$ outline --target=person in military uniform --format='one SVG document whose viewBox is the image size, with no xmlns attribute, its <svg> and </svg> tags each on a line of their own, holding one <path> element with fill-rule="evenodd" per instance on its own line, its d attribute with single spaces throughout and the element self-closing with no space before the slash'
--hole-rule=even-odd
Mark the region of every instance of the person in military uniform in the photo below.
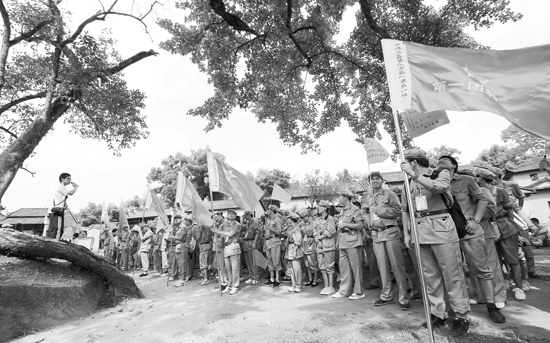
<svg viewBox="0 0 550 343">
<path fill-rule="evenodd" d="M 338 292 L 331 294 L 333 298 L 349 297 L 350 300 L 357 300 L 365 297 L 362 285 L 363 278 L 362 273 L 362 249 L 363 241 L 362 237 L 363 219 L 359 208 L 352 203 L 355 194 L 348 190 L 344 190 L 339 193 L 340 196 L 339 201 L 343 207 L 337 223 L 338 233 L 339 265 L 341 281 Z"/>
<path fill-rule="evenodd" d="M 270 279 L 263 284 L 277 287 L 280 285 L 279 273 L 282 269 L 281 260 L 281 243 L 280 236 L 282 232 L 282 227 L 280 218 L 277 216 L 278 208 L 276 205 L 269 205 L 267 213 L 268 216 L 265 225 L 265 245 L 264 245 L 267 257 L 269 274 L 270 274 Z"/>
<path fill-rule="evenodd" d="M 324 286 L 320 293 L 322 295 L 330 295 L 335 293 L 334 282 L 334 273 L 336 246 L 336 226 L 335 219 L 327 212 L 330 205 L 328 201 L 324 200 L 320 200 L 317 206 L 317 210 L 319 217 L 316 223 L 314 234 L 314 238 L 316 245 L 317 260 L 323 278 Z"/>
<path fill-rule="evenodd" d="M 447 320 L 451 329 L 456 335 L 463 335 L 469 330 L 467 315 L 470 310 L 458 236 L 454 223 L 440 194 L 452 200 L 450 192 L 450 173 L 446 170 L 441 170 L 435 178 L 434 171 L 430 168 L 426 152 L 420 149 L 412 149 L 404 152 L 405 161 L 401 163 L 400 167 L 410 178 L 410 183 L 411 195 L 404 191 L 401 208 L 404 227 L 404 236 L 405 244 L 410 248 L 411 236 L 409 225 L 410 219 L 407 197 L 411 197 L 413 205 L 412 211 L 417 229 L 419 245 L 418 249 L 421 255 L 428 299 L 430 303 L 432 328 L 436 328 L 444 325 Z M 446 307 L 447 301 L 451 309 L 449 319 Z"/>
<path fill-rule="evenodd" d="M 480 224 L 484 232 L 485 246 L 488 265 L 492 271 L 495 288 L 494 292 L 495 306 L 500 309 L 505 307 L 506 298 L 506 287 L 504 277 L 502 271 L 502 265 L 497 252 L 496 241 L 500 234 L 497 235 L 498 230 L 491 221 L 495 217 L 496 203 L 491 191 L 487 187 L 482 184 L 481 180 L 482 176 L 489 179 L 493 179 L 497 176 L 484 168 L 485 172 L 476 168 L 460 167 L 459 165 L 458 173 L 473 176 L 487 199 L 488 203 L 481 220 Z M 477 297 L 480 303 L 486 303 L 485 295 L 479 281 L 475 280 L 474 286 Z"/>
<path fill-rule="evenodd" d="M 505 317 L 495 305 L 495 286 L 493 272 L 489 266 L 487 257 L 484 230 L 480 224 L 488 204 L 488 200 L 474 178 L 468 175 L 458 174 L 458 163 L 454 157 L 448 155 L 444 155 L 439 158 L 438 167 L 441 170 L 447 170 L 451 178 L 451 192 L 458 203 L 467 221 L 466 230 L 468 234 L 460 239 L 460 245 L 465 257 L 468 268 L 470 272 L 477 280 L 483 290 L 486 299 L 489 316 L 495 323 L 505 323 Z"/>
<path fill-rule="evenodd" d="M 212 250 L 212 231 L 208 226 L 204 225 L 200 225 L 195 228 L 193 233 L 196 241 L 199 246 L 199 264 L 201 272 L 203 278 L 198 284 L 202 286 L 206 285 L 210 283 L 209 277 L 209 273 Z"/>
<path fill-rule="evenodd" d="M 289 224 L 287 232 L 287 246 L 285 250 L 285 258 L 288 262 L 290 275 L 292 283 L 291 287 L 289 287 L 288 291 L 298 293 L 302 291 L 302 269 L 301 265 L 304 254 L 302 247 L 302 231 L 299 224 L 300 216 L 294 212 L 289 212 L 288 216 L 289 220 Z"/>
<path fill-rule="evenodd" d="M 319 269 L 317 255 L 317 244 L 314 238 L 315 230 L 317 223 L 317 218 L 312 216 L 310 209 L 303 209 L 299 214 L 303 224 L 303 240 L 302 247 L 304 252 L 308 278 L 308 282 L 303 285 L 314 287 L 318 285 L 317 281 Z"/>
<path fill-rule="evenodd" d="M 401 215 L 401 204 L 396 194 L 390 190 L 382 187 L 384 182 L 382 175 L 378 172 L 374 172 L 369 175 L 371 181 L 373 194 L 367 202 L 372 222 L 372 231 L 373 247 L 381 277 L 382 285 L 382 291 L 379 299 L 374 302 L 374 306 L 381 306 L 395 302 L 392 291 L 392 282 L 390 272 L 390 265 L 396 279 L 399 291 L 398 299 L 401 310 L 410 310 L 410 305 L 407 296 L 407 291 L 408 287 L 405 274 L 400 233 L 396 218 Z"/>
<path fill-rule="evenodd" d="M 244 282 L 247 284 L 251 284 L 255 285 L 259 283 L 259 275 L 258 266 L 255 265 L 253 250 L 258 249 L 260 234 L 260 226 L 257 220 L 253 216 L 252 211 L 248 210 L 243 213 L 243 231 L 242 229 L 243 239 L 242 248 L 247 268 L 249 272 L 249 279 Z"/>
<path fill-rule="evenodd" d="M 228 285 L 221 293 L 228 293 L 231 295 L 237 294 L 240 283 L 241 255 L 241 251 L 239 239 L 241 230 L 241 225 L 236 220 L 236 212 L 232 210 L 227 211 L 228 221 L 219 229 L 213 229 L 212 232 L 221 236 L 224 240 L 224 257 L 225 265 L 228 275 Z"/>
<path fill-rule="evenodd" d="M 130 257 L 129 252 L 129 242 L 131 238 L 131 233 L 127 225 L 123 225 L 119 233 L 119 243 L 118 250 L 120 254 L 119 267 L 124 271 L 128 271 L 129 257 Z"/>
<path fill-rule="evenodd" d="M 213 246 L 214 260 L 212 264 L 217 270 L 218 277 L 221 287 L 220 291 L 224 291 L 227 287 L 227 271 L 225 267 L 224 250 L 225 246 L 224 237 L 220 235 L 215 233 L 214 230 L 221 230 L 226 225 L 226 221 L 224 217 L 222 212 L 216 212 L 214 216 L 214 227 L 211 231 L 214 233 L 213 238 Z"/>
<path fill-rule="evenodd" d="M 505 262 L 511 270 L 515 286 L 512 291 L 516 300 L 522 301 L 526 299 L 525 293 L 522 289 L 522 276 L 520 262 L 518 256 L 518 234 L 519 230 L 513 222 L 510 216 L 512 212 L 517 212 L 520 210 L 518 204 L 511 199 L 505 189 L 492 184 L 496 177 L 494 173 L 484 168 L 479 167 L 475 170 L 479 176 L 478 181 L 479 185 L 490 190 L 496 205 L 495 216 L 493 220 L 496 224 L 500 233 L 500 239 L 498 243 L 500 250 Z"/>
</svg>

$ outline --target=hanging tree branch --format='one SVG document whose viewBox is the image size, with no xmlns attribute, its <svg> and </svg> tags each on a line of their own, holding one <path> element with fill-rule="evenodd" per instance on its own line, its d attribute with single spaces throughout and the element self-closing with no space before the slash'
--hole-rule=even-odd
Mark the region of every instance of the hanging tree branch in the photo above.
<svg viewBox="0 0 550 343">
<path fill-rule="evenodd" d="M 210 0 L 210 6 L 214 12 L 218 15 L 230 26 L 234 29 L 240 32 L 242 31 L 250 33 L 256 36 L 260 36 L 257 32 L 248 26 L 242 19 L 226 10 L 225 3 L 221 0 Z"/>
</svg>

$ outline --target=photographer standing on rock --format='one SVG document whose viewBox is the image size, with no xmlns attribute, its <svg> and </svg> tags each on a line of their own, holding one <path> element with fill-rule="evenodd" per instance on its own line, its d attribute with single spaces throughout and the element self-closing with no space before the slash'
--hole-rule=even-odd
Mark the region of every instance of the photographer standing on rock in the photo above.
<svg viewBox="0 0 550 343">
<path fill-rule="evenodd" d="M 67 173 L 61 173 L 59 177 L 59 185 L 54 192 L 53 201 L 53 206 L 50 213 L 48 213 L 49 223 L 49 227 L 46 233 L 46 237 L 57 239 L 59 240 L 63 236 L 64 222 L 64 214 L 66 209 L 68 208 L 67 203 L 67 198 L 75 193 L 79 186 L 71 180 L 71 175 Z M 72 190 L 69 186 L 69 183 L 72 187 Z"/>
</svg>

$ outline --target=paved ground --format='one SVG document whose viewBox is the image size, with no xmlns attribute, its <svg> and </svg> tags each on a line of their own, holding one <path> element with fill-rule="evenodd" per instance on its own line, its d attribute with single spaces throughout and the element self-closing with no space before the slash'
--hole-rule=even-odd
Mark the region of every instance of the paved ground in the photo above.
<svg viewBox="0 0 550 343">
<path fill-rule="evenodd" d="M 137 281 L 147 297 L 143 300 L 131 300 L 115 308 L 101 311 L 90 317 L 77 320 L 46 331 L 36 333 L 17 340 L 21 343 L 48 342 L 60 343 L 65 342 L 232 342 L 428 342 L 427 332 L 418 326 L 424 321 L 422 303 L 415 300 L 412 311 L 404 312 L 395 304 L 375 308 L 372 303 L 378 298 L 378 290 L 367 291 L 367 297 L 361 300 L 335 299 L 318 295 L 320 288 L 308 288 L 300 294 L 288 293 L 287 286 L 276 288 L 246 285 L 238 294 L 221 296 L 210 286 L 200 287 L 195 279 L 182 288 L 166 287 L 166 278 L 151 276 Z M 544 274 L 550 266 L 550 249 L 537 251 L 537 268 L 544 272 L 543 278 L 531 282 L 536 289 L 527 294 L 528 298 L 524 303 L 510 300 L 503 312 L 507 317 L 507 323 L 498 325 L 488 321 L 484 304 L 474 306 L 471 313 L 471 330 L 469 334 L 459 339 L 450 336 L 446 329 L 436 330 L 436 342 L 550 342 L 550 274 Z"/>
</svg>

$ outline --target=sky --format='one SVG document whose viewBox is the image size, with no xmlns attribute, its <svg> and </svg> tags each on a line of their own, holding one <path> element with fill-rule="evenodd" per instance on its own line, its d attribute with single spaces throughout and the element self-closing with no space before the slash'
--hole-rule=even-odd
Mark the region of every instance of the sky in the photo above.
<svg viewBox="0 0 550 343">
<path fill-rule="evenodd" d="M 58 122 L 37 148 L 35 156 L 27 160 L 24 167 L 36 173 L 34 176 L 21 169 L 2 199 L 2 205 L 12 212 L 23 207 L 50 207 L 60 172 L 69 172 L 80 187 L 67 203 L 75 212 L 86 206 L 88 202 L 117 204 L 136 195 L 144 196 L 147 184 L 146 178 L 152 167 L 158 167 L 164 158 L 177 152 L 188 154 L 193 150 L 208 146 L 214 151 L 223 154 L 230 165 L 244 173 L 250 171 L 255 174 L 260 168 L 278 168 L 288 172 L 294 180 L 302 180 L 305 174 L 317 169 L 333 174 L 346 168 L 350 171 L 365 173 L 368 169 L 364 148 L 355 141 L 355 136 L 344 122 L 337 130 L 318 139 L 321 153 L 302 154 L 300 148 L 285 146 L 279 138 L 275 124 L 258 122 L 253 114 L 240 110 L 234 111 L 221 127 L 205 134 L 206 119 L 186 115 L 189 110 L 201 105 L 213 92 L 205 76 L 185 57 L 171 54 L 159 48 L 158 44 L 167 38 L 167 34 L 150 22 L 147 35 L 142 25 L 129 19 L 106 21 L 117 41 L 117 47 L 124 59 L 142 50 L 155 49 L 159 56 L 148 58 L 126 69 L 124 73 L 130 88 L 140 89 L 147 95 L 145 112 L 150 133 L 149 138 L 137 142 L 136 147 L 122 151 L 121 156 L 114 156 L 103 142 L 86 140 L 71 132 L 66 124 Z M 500 132 L 509 125 L 505 119 L 494 114 L 482 112 L 449 112 L 450 123 L 413 140 L 415 145 L 427 150 L 444 144 L 462 151 L 459 161 L 466 163 L 476 158 L 482 150 L 493 144 L 501 144 Z M 514 49 L 537 45 L 548 44 L 550 0 L 511 0 L 511 8 L 522 13 L 524 18 L 516 23 L 496 24 L 491 28 L 480 31 L 469 31 L 479 42 L 494 49 Z M 65 4 L 71 9 L 73 28 L 82 19 L 96 11 L 98 1 L 67 0 Z M 155 11 L 158 17 L 181 17 L 181 12 L 168 3 Z M 397 171 L 399 166 L 389 160 L 383 163 L 371 165 L 370 170 Z M 389 152 L 393 149 L 388 135 L 383 133 L 382 143 Z M 100 30 L 103 24 L 94 24 L 92 30 Z"/>
</svg>

